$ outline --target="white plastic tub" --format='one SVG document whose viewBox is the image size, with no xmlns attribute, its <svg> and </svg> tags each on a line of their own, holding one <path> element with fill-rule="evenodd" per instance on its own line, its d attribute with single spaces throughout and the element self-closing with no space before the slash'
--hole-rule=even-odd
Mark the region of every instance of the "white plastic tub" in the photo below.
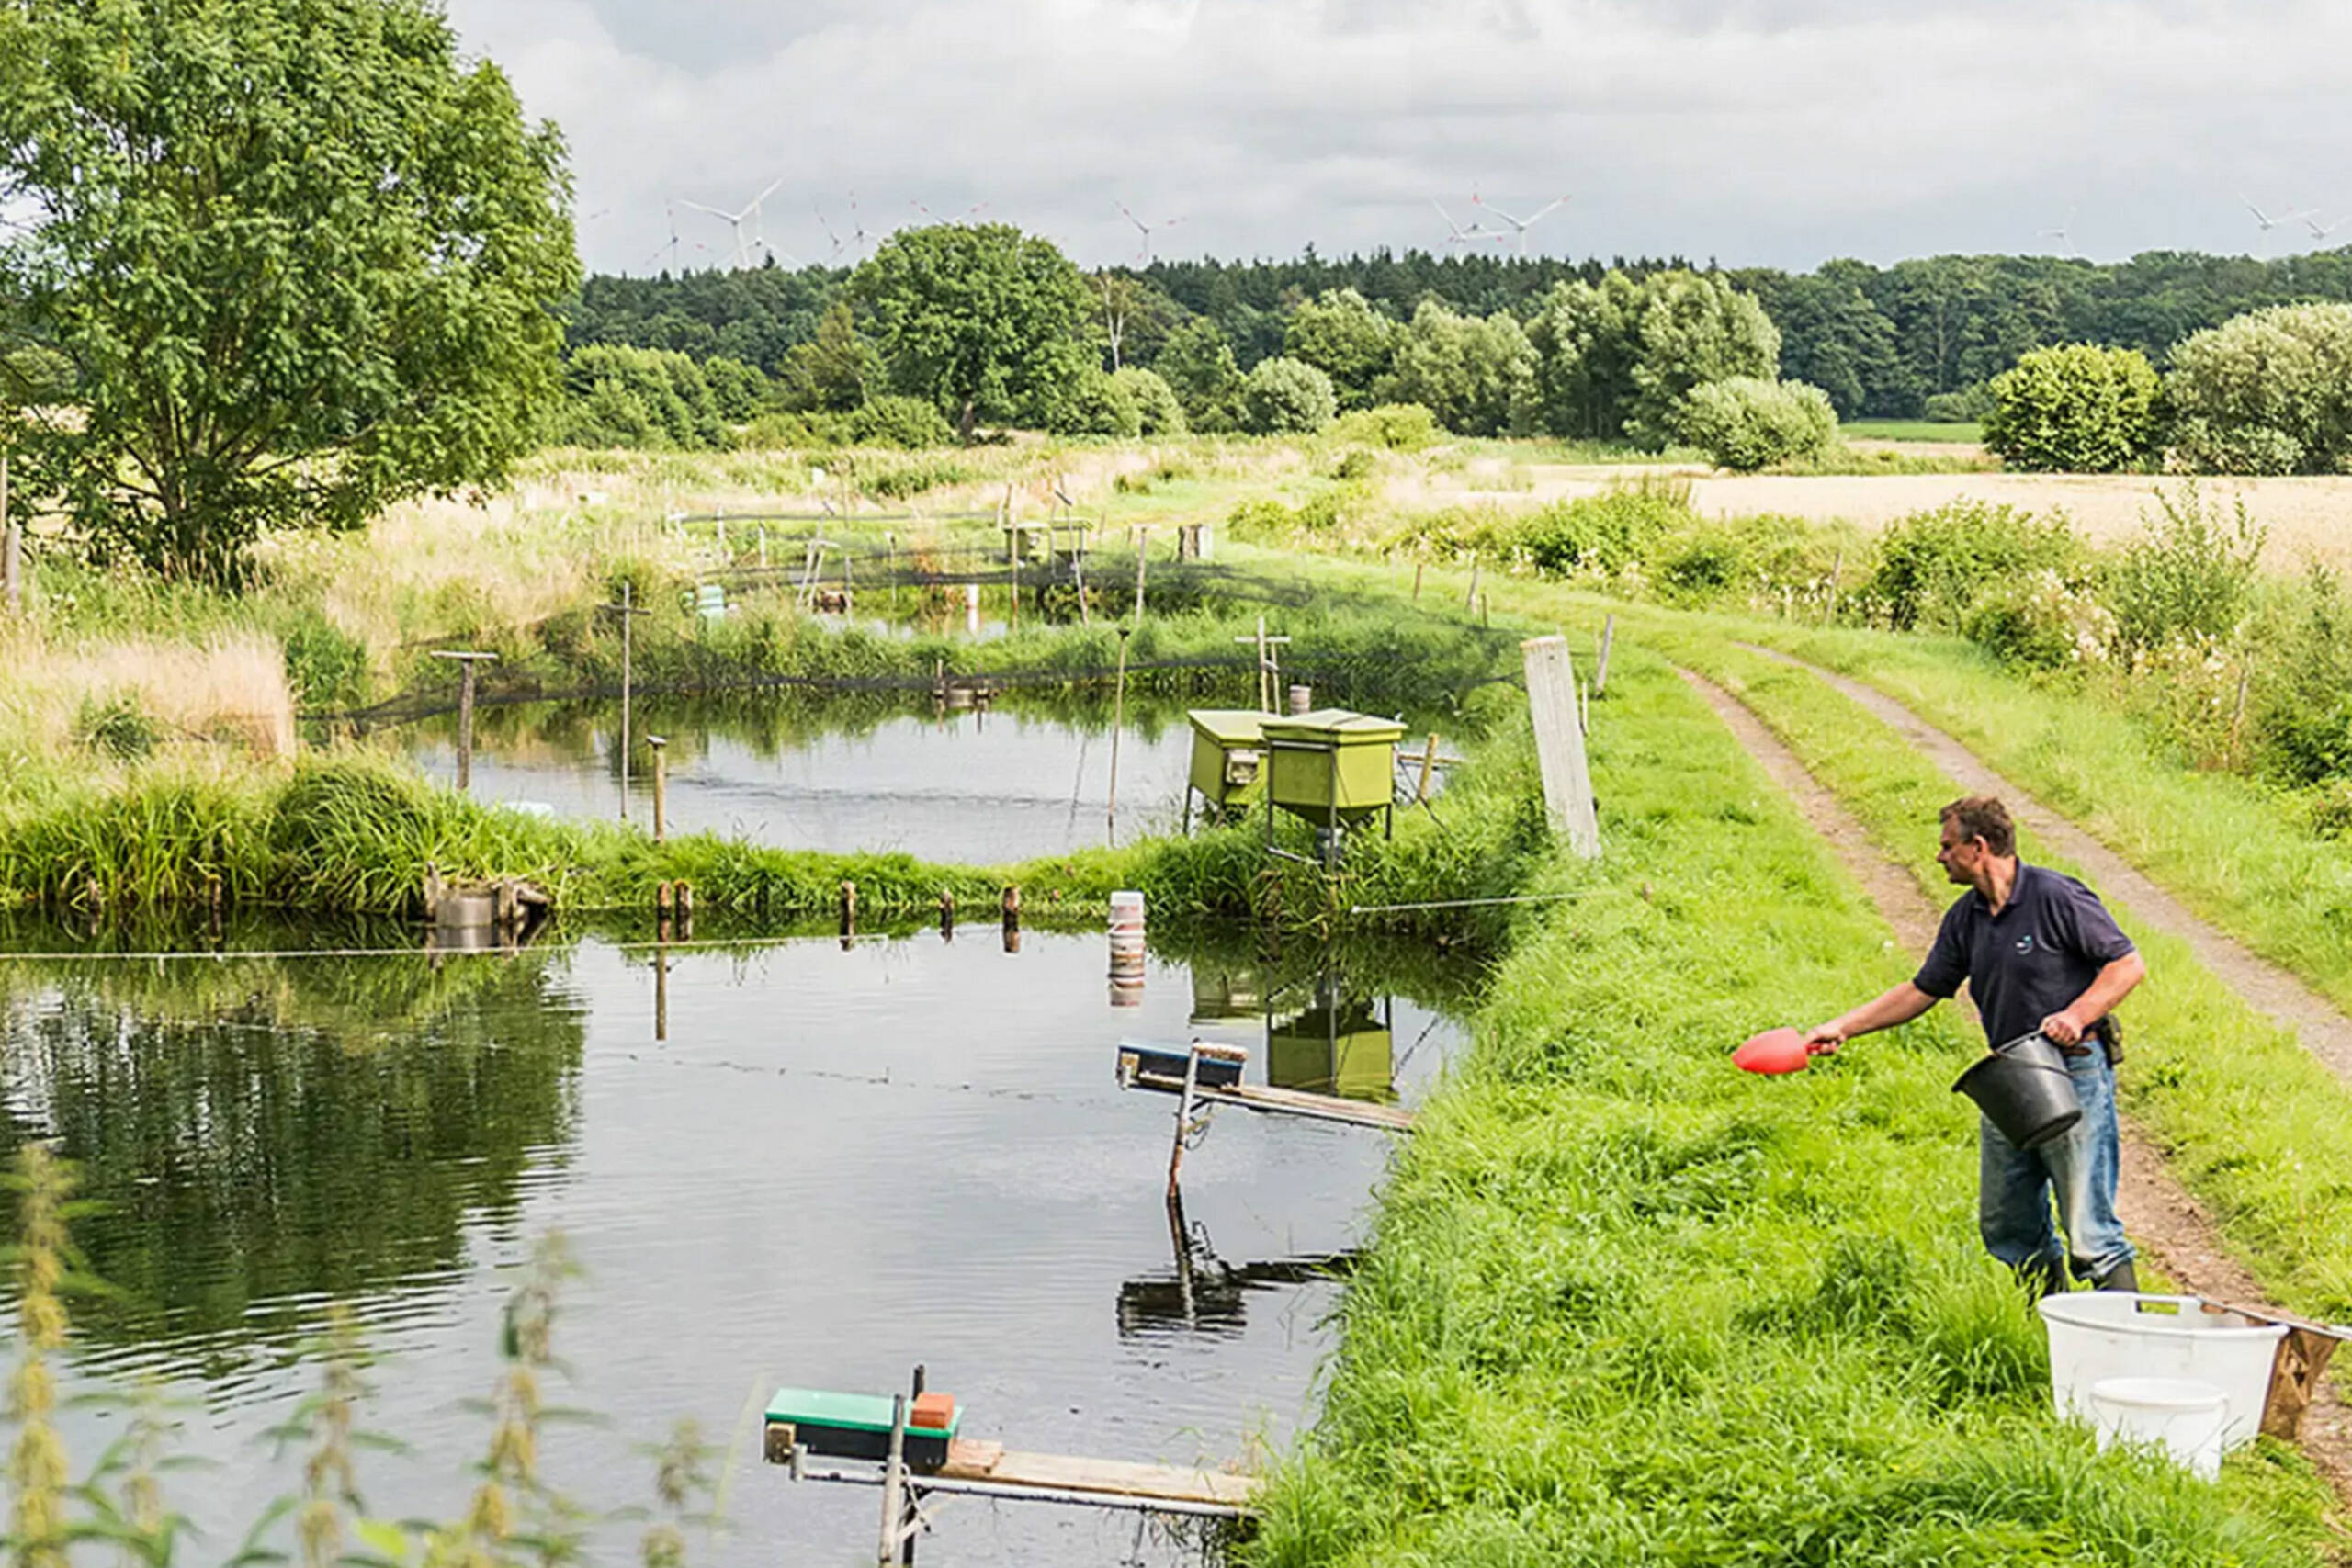
<svg viewBox="0 0 2352 1568">
<path fill-rule="evenodd" d="M 2047 1296 L 2038 1305 L 2048 1333 L 2054 1404 L 2061 1416 L 2092 1420 L 2091 1391 L 2102 1379 L 2135 1377 L 2188 1379 L 2211 1384 L 2222 1392 L 2227 1405 L 2220 1441 L 2226 1450 L 2251 1440 L 2259 1430 L 2278 1343 L 2288 1332 L 2284 1325 L 2257 1324 L 2231 1313 L 2207 1312 L 2200 1298 L 2111 1292 L 2077 1292 Z"/>
<path fill-rule="evenodd" d="M 2120 1441 L 2159 1444 L 2172 1459 L 2205 1480 L 2218 1479 L 2223 1450 L 2223 1432 L 2229 1418 L 2229 1400 L 2222 1389 L 2200 1380 L 2151 1377 L 2117 1377 L 2099 1380 L 2090 1390 L 2089 1400 L 2101 1451 Z"/>
</svg>

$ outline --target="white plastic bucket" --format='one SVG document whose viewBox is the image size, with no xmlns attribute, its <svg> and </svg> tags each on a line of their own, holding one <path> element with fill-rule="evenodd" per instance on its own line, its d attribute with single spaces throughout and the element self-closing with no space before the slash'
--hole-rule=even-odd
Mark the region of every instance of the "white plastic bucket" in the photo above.
<svg viewBox="0 0 2352 1568">
<path fill-rule="evenodd" d="M 2197 1379 L 2127 1376 L 2102 1379 L 2090 1387 L 2089 1401 L 2101 1451 L 2120 1441 L 2160 1444 L 2175 1461 L 2207 1481 L 2218 1478 L 2223 1450 L 2223 1431 L 2229 1420 L 2230 1401 L 2222 1388 Z"/>
<path fill-rule="evenodd" d="M 2252 1440 L 2260 1428 L 2278 1344 L 2287 1332 L 2284 1325 L 2257 1324 L 2230 1313 L 2207 1312 L 2200 1298 L 2113 1292 L 2077 1292 L 2050 1295 L 2038 1304 L 2048 1333 L 2054 1406 L 2062 1416 L 2092 1419 L 2091 1392 L 2101 1380 L 2131 1377 L 2188 1379 L 2208 1383 L 2222 1391 L 2227 1403 L 2221 1444 L 2226 1450 Z"/>
<path fill-rule="evenodd" d="M 1142 931 L 1146 924 L 1145 897 L 1140 891 L 1121 890 L 1111 893 L 1109 899 L 1109 929 L 1114 932 L 1125 931 Z"/>
</svg>

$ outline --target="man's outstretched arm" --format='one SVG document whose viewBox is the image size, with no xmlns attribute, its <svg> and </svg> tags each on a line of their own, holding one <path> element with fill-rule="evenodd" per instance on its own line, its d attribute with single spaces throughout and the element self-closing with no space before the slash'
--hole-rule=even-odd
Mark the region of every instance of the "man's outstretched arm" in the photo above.
<svg viewBox="0 0 2352 1568">
<path fill-rule="evenodd" d="M 1877 998 L 1833 1020 L 1815 1026 L 1806 1033 L 1804 1042 L 1809 1052 L 1815 1055 L 1832 1054 L 1848 1039 L 1900 1025 L 1923 1015 L 1940 999 L 1905 980 Z"/>
</svg>

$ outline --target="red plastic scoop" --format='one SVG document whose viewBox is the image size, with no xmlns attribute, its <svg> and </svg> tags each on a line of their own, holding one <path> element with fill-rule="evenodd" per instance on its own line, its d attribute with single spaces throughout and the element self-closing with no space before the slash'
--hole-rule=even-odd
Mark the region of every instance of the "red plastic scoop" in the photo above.
<svg viewBox="0 0 2352 1568">
<path fill-rule="evenodd" d="M 1803 1032 L 1795 1028 L 1784 1027 L 1770 1030 L 1751 1037 L 1735 1051 L 1732 1061 L 1740 1069 L 1758 1074 L 1787 1074 L 1805 1069 L 1810 1059 Z"/>
</svg>

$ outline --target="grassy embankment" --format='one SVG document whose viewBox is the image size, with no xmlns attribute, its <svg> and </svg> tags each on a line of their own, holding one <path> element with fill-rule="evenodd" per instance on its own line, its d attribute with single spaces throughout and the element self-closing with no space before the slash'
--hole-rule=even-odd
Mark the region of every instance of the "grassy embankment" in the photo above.
<svg viewBox="0 0 2352 1568">
<path fill-rule="evenodd" d="M 1952 1018 L 1927 1021 L 1790 1080 L 1750 1079 L 1728 1068 L 1727 1045 L 1761 1024 L 1812 1016 L 1909 972 L 1858 890 L 1702 705 L 1646 649 L 1623 646 L 1593 742 L 1609 854 L 1589 868 L 1559 862 L 1543 881 L 1584 896 L 1528 915 L 1478 1018 L 1474 1050 L 1405 1153 L 1344 1306 L 1345 1337 L 1321 1424 L 1281 1478 L 1253 1561 L 1269 1564 L 1369 1562 L 1676 1564 L 2318 1563 L 2331 1548 L 2320 1488 L 2297 1456 L 2267 1442 L 2232 1461 L 2216 1488 L 2148 1458 L 2095 1455 L 2090 1436 L 2051 1419 L 2041 1333 L 2022 1298 L 1974 1241 L 1973 1121 L 1949 1085 L 1973 1050 Z"/>
</svg>

